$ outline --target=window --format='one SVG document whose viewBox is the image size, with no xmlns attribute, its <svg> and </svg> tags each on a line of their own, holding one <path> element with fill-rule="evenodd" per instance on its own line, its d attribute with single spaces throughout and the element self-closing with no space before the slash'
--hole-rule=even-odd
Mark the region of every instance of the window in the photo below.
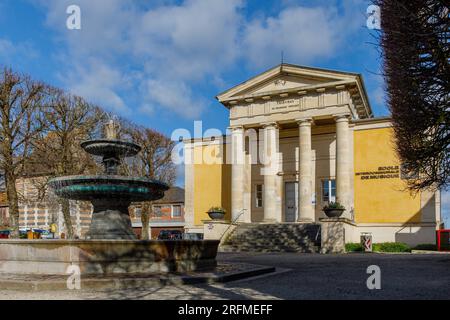
<svg viewBox="0 0 450 320">
<path fill-rule="evenodd" d="M 162 207 L 160 206 L 153 206 L 153 212 L 156 217 L 157 215 L 157 217 L 162 215 Z"/>
<path fill-rule="evenodd" d="M 135 218 L 139 218 L 141 217 L 142 209 L 141 207 L 135 207 L 134 210 L 134 214 Z"/>
<path fill-rule="evenodd" d="M 172 217 L 181 217 L 181 205 L 173 205 L 172 208 Z"/>
<path fill-rule="evenodd" d="M 263 206 L 263 185 L 261 184 L 257 184 L 256 187 L 256 191 L 255 196 L 256 194 L 255 200 L 256 200 L 255 204 L 256 208 L 262 208 Z"/>
<path fill-rule="evenodd" d="M 334 179 L 324 179 L 326 180 L 322 180 L 322 202 L 335 202 L 336 200 L 336 183 Z"/>
</svg>

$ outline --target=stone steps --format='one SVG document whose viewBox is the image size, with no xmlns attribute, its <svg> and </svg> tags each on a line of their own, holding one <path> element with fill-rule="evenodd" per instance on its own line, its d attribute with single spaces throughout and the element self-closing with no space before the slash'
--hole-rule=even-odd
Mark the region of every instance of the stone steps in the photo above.
<svg viewBox="0 0 450 320">
<path fill-rule="evenodd" d="M 320 248 L 320 225 L 312 223 L 310 224 L 293 224 L 239 224 L 236 228 L 228 237 L 221 246 L 219 250 L 223 252 L 298 252 L 308 253 L 319 252 Z"/>
</svg>

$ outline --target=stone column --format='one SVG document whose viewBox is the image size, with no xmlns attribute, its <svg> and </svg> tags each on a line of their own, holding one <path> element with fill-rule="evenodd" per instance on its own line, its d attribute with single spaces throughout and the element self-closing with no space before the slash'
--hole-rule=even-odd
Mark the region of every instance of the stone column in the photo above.
<svg viewBox="0 0 450 320">
<path fill-rule="evenodd" d="M 312 203 L 312 158 L 311 135 L 311 129 L 312 119 L 308 118 L 298 120 L 299 130 L 299 186 L 298 190 L 299 194 L 298 217 L 297 222 L 313 222 L 315 219 L 315 215 Z"/>
<path fill-rule="evenodd" d="M 347 210 L 343 212 L 345 217 L 349 217 L 351 208 L 350 199 L 351 194 L 350 179 L 350 159 L 351 155 L 350 151 L 349 130 L 349 115 L 340 115 L 335 117 L 336 121 L 336 201 L 342 204 Z"/>
<path fill-rule="evenodd" d="M 188 142 L 184 145 L 185 159 L 185 212 L 184 216 L 185 222 L 185 227 L 188 231 L 195 226 L 194 203 L 194 150 L 194 142 Z"/>
<path fill-rule="evenodd" d="M 251 223 L 251 210 L 253 197 L 252 196 L 252 190 L 251 175 L 252 171 L 251 164 L 251 154 L 245 154 L 244 175 L 244 179 L 243 190 L 244 188 L 243 197 L 243 207 L 245 210 L 243 214 L 239 217 L 239 221 L 247 223 Z"/>
<path fill-rule="evenodd" d="M 263 197 L 264 221 L 267 222 L 281 222 L 282 216 L 282 210 L 281 206 L 282 202 L 282 176 L 279 175 L 281 171 L 281 156 L 279 152 L 279 134 L 277 123 L 268 123 L 263 125 L 264 135 L 264 139 L 263 162 L 264 166 L 262 170 L 262 175 L 264 176 Z"/>
<path fill-rule="evenodd" d="M 232 221 L 236 220 L 238 216 L 244 208 L 244 190 L 245 168 L 244 164 L 245 160 L 245 143 L 244 128 L 240 126 L 229 128 L 232 130 L 231 137 L 232 138 L 231 145 L 232 164 L 231 177 L 232 182 L 231 191 L 231 215 Z M 239 220 L 242 220 L 243 214 L 239 216 Z"/>
</svg>

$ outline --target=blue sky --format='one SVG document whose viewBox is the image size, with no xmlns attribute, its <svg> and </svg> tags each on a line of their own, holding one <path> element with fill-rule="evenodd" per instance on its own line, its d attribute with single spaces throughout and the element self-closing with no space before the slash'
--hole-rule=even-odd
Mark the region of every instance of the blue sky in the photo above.
<svg viewBox="0 0 450 320">
<path fill-rule="evenodd" d="M 168 135 L 176 128 L 184 128 L 193 131 L 193 120 L 203 120 L 203 129 L 216 128 L 224 131 L 228 124 L 228 111 L 213 98 L 220 92 L 280 63 L 282 50 L 285 62 L 362 73 L 375 116 L 389 115 L 384 100 L 379 54 L 374 38 L 366 26 L 366 10 L 370 2 L 363 0 L 317 0 L 305 1 L 281 0 L 267 1 L 215 0 L 155 1 L 133 0 L 1 0 L 0 5 L 0 63 L 29 74 L 33 77 L 74 92 L 103 107 L 140 124 L 154 128 Z M 81 8 L 81 30 L 68 30 L 66 8 L 73 3 Z M 447 193 L 443 197 L 443 207 L 448 208 L 449 198 Z"/>
</svg>

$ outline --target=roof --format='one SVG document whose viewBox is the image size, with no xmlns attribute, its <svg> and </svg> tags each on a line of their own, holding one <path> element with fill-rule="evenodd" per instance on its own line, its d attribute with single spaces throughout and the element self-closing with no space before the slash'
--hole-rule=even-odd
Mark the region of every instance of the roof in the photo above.
<svg viewBox="0 0 450 320">
<path fill-rule="evenodd" d="M 290 64 L 286 63 L 283 63 L 262 72 L 224 91 L 220 93 L 216 96 L 216 99 L 220 100 L 220 96 L 224 95 L 230 91 L 235 89 L 246 84 L 255 79 L 269 73 L 273 71 L 279 70 L 281 72 L 285 71 L 283 69 L 287 67 L 302 69 L 321 72 L 328 73 L 332 73 L 344 75 L 359 76 L 362 74 L 352 72 L 348 72 L 337 70 L 321 68 L 301 65 Z"/>
<path fill-rule="evenodd" d="M 154 204 L 158 204 L 179 203 L 184 203 L 185 199 L 185 190 L 182 188 L 178 187 L 174 186 L 176 187 L 171 187 L 169 190 L 165 191 L 165 194 L 163 198 L 158 200 L 153 201 Z"/>
<path fill-rule="evenodd" d="M 228 108 L 237 101 L 243 101 L 247 98 L 263 98 L 264 95 L 277 94 L 290 91 L 295 92 L 299 90 L 303 91 L 308 90 L 315 90 L 322 87 L 334 87 L 342 85 L 350 85 L 356 87 L 358 96 L 361 100 L 360 109 L 367 117 L 373 117 L 372 111 L 362 76 L 360 73 L 348 72 L 319 68 L 283 63 L 261 73 L 217 95 L 216 99 Z M 309 84 L 303 84 L 299 86 L 270 92 L 258 92 L 252 93 L 251 90 L 256 89 L 260 86 L 280 76 L 294 76 L 300 78 L 312 78 L 316 79 L 317 83 Z"/>
</svg>

